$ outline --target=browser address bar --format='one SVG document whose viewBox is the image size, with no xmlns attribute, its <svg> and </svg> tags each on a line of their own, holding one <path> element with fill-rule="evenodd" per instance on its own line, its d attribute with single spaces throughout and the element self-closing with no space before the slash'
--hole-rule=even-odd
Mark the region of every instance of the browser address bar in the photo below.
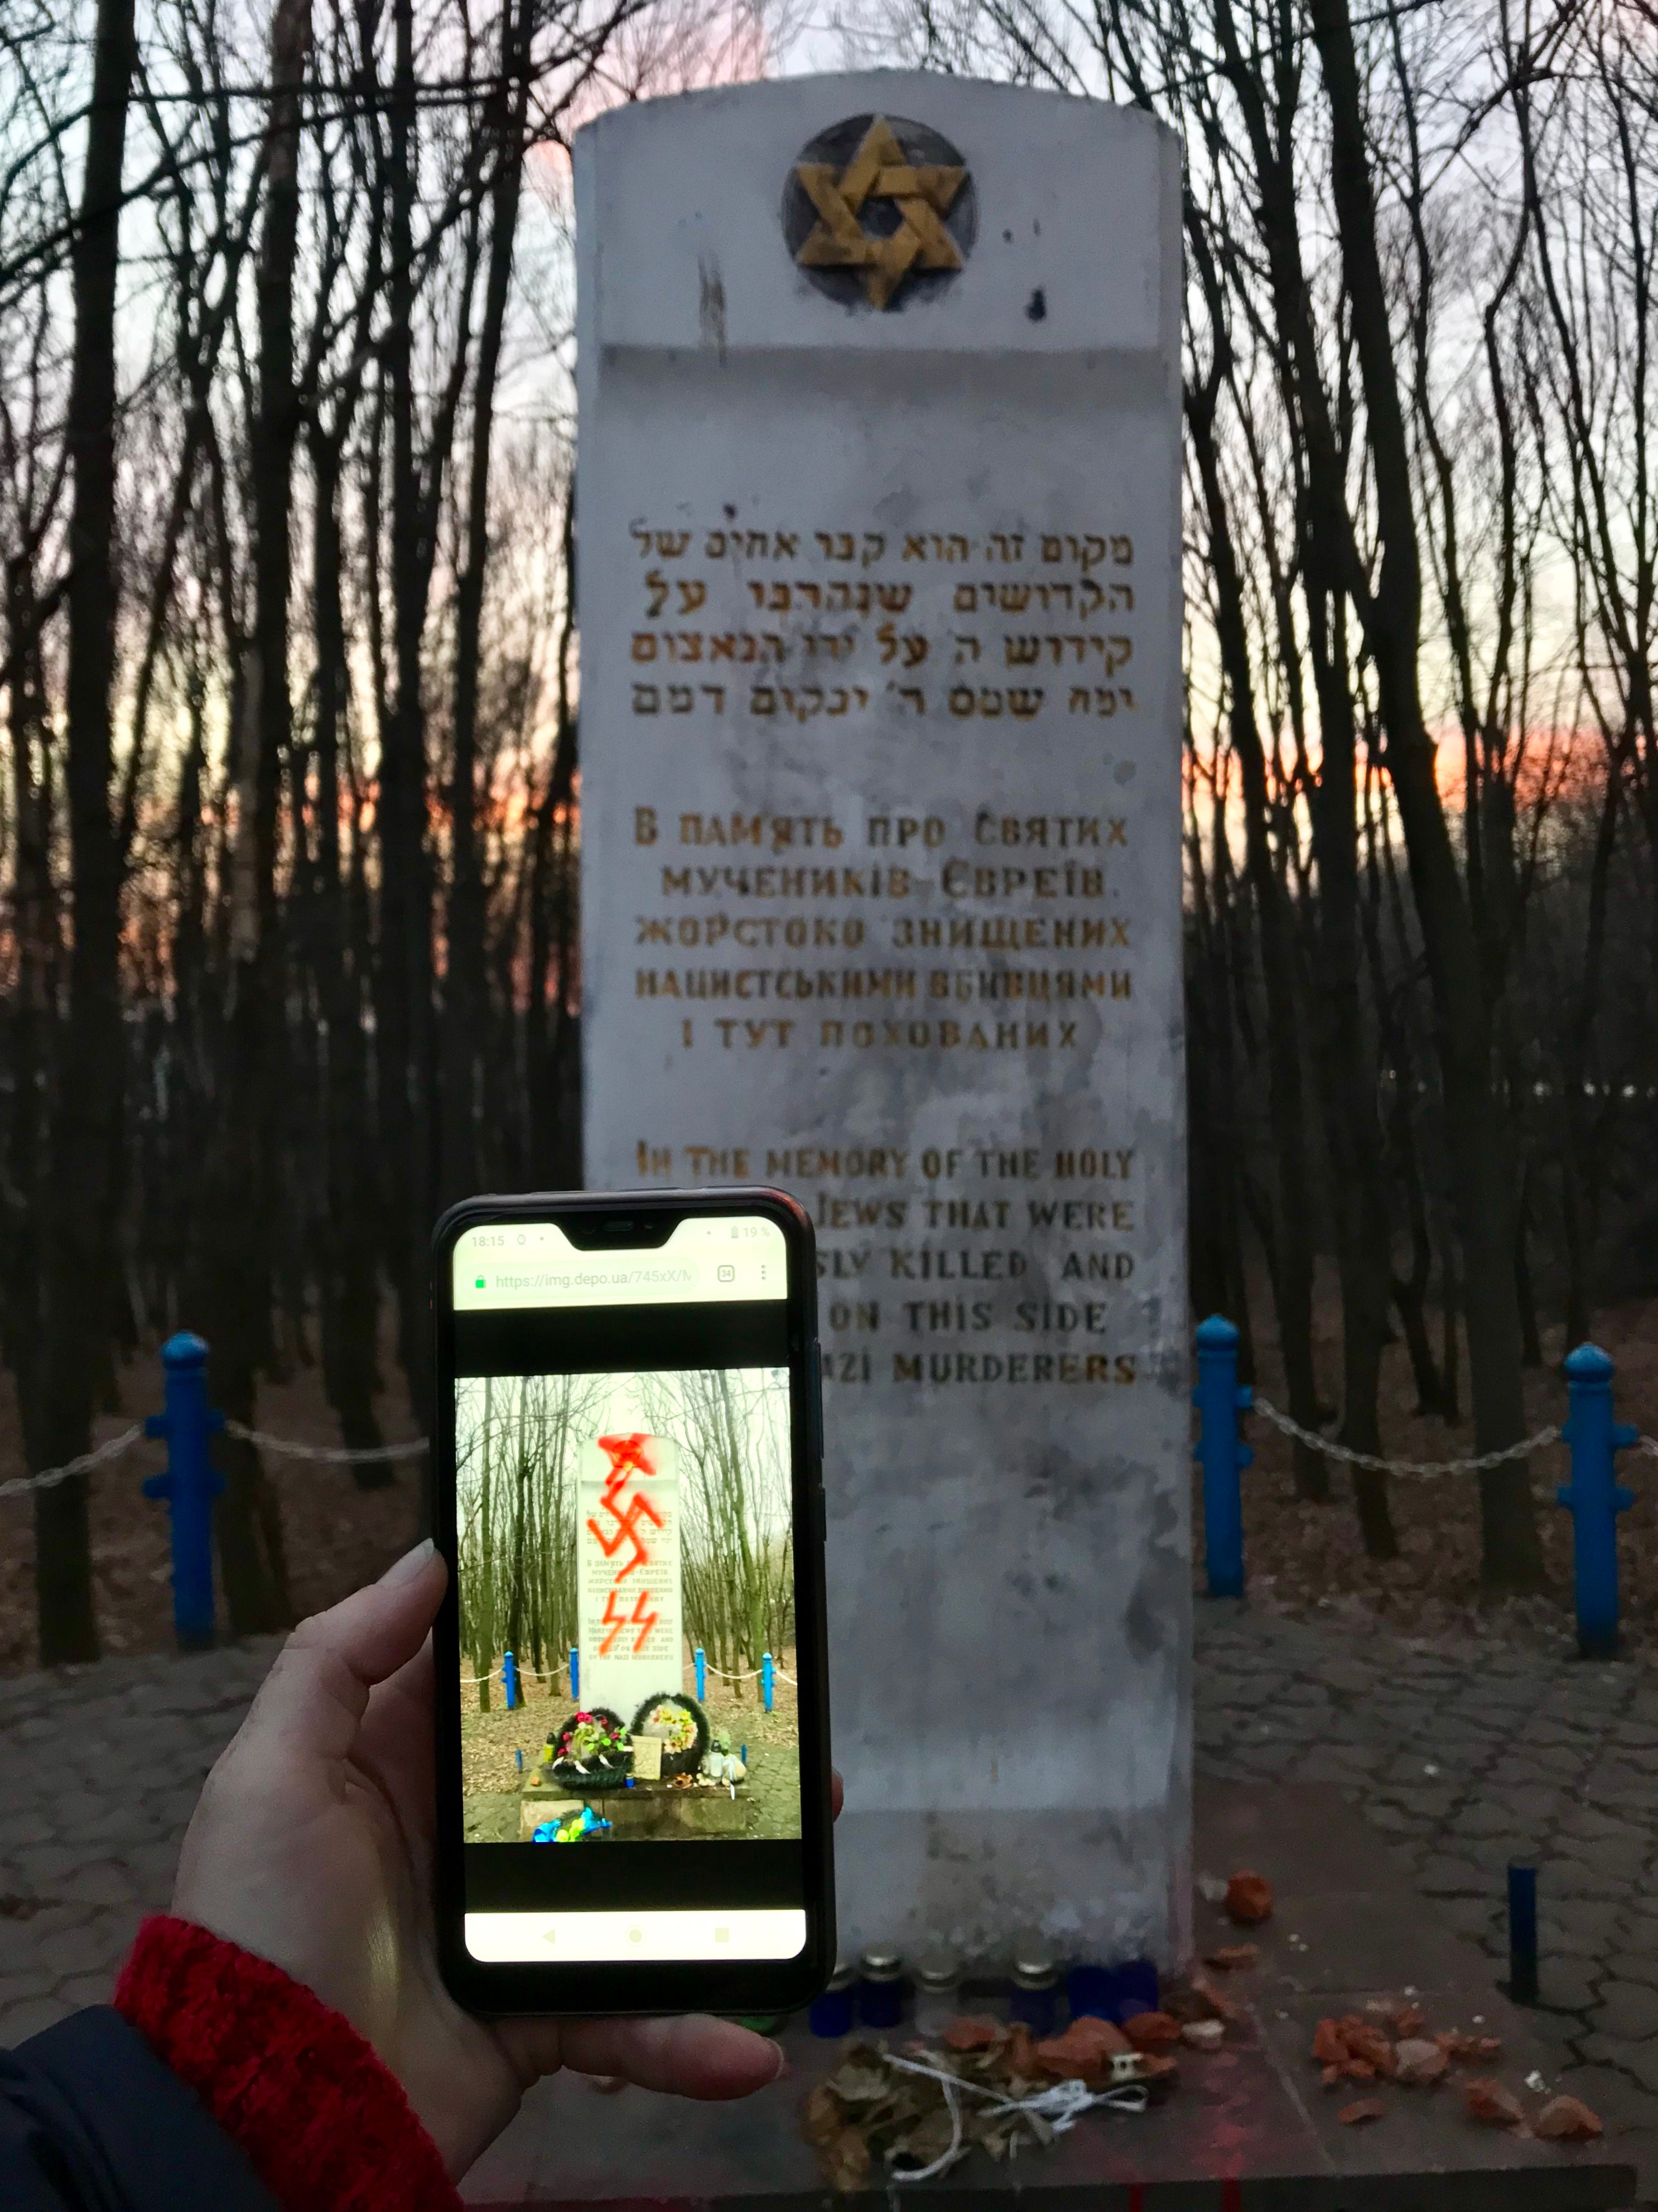
<svg viewBox="0 0 1658 2212">
<path fill-rule="evenodd" d="M 568 1247 L 557 1252 L 492 1248 L 469 1235 L 458 1241 L 453 1257 L 453 1298 L 457 1311 L 609 1305 L 780 1300 L 786 1296 L 786 1255 L 782 1237 L 766 1223 L 766 1235 L 746 1233 L 741 1241 L 714 1241 L 704 1233 L 682 1250 L 671 1244 L 659 1249 L 583 1255 Z"/>
</svg>

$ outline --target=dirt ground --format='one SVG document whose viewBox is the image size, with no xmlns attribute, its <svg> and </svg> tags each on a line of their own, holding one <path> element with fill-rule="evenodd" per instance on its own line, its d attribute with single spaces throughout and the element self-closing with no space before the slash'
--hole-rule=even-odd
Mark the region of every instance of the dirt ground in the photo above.
<svg viewBox="0 0 1658 2212">
<path fill-rule="evenodd" d="M 1558 1444 L 1536 1454 L 1530 1468 L 1550 1585 L 1540 1595 L 1492 1601 L 1480 1591 L 1478 1478 L 1468 1475 L 1393 1480 L 1390 1498 L 1403 1556 L 1386 1565 L 1365 1559 L 1347 1473 L 1332 1464 L 1332 1503 L 1310 1505 L 1294 1498 L 1290 1443 L 1257 1415 L 1245 1424 L 1257 1460 L 1242 1475 L 1247 1588 L 1251 1603 L 1271 1612 L 1436 1639 L 1491 1636 L 1517 1644 L 1553 1645 L 1573 1638 L 1571 1518 L 1554 1503 L 1557 1486 L 1568 1479 L 1567 1450 Z M 1631 1450 L 1621 1455 L 1620 1480 L 1637 1497 L 1619 1523 L 1620 1590 L 1626 1643 L 1632 1650 L 1658 1647 L 1658 1461 Z M 1594 1319 L 1594 1340 L 1616 1360 L 1616 1417 L 1658 1436 L 1658 1305 L 1645 1301 L 1603 1310 Z M 1381 1425 L 1385 1453 L 1425 1462 L 1463 1455 L 1473 1450 L 1463 1357 L 1463 1422 L 1452 1427 L 1437 1417 L 1420 1417 L 1403 1343 L 1389 1347 L 1384 1359 Z M 1544 1368 L 1527 1372 L 1524 1391 L 1531 1431 L 1565 1421 L 1567 1393 L 1558 1366 L 1567 1348 L 1560 1329 L 1543 1329 Z M 1331 1282 L 1320 1282 L 1316 1349 L 1321 1389 L 1333 1401 L 1340 1375 L 1339 1313 Z M 1265 1285 L 1253 1300 L 1260 1389 L 1281 1409 L 1288 1401 Z M 1196 1587 L 1203 1589 L 1201 1487 L 1196 1490 Z"/>
<path fill-rule="evenodd" d="M 294 1604 L 298 1617 L 325 1607 L 375 1577 L 414 1540 L 419 1509 L 421 1461 L 392 1462 L 393 1483 L 374 1492 L 360 1491 L 349 1468 L 269 1459 L 266 1465 L 281 1493 Z M 93 1474 L 90 1504 L 95 1612 L 104 1653 L 109 1656 L 169 1650 L 173 1647 L 167 1508 L 141 1495 L 142 1480 L 165 1466 L 165 1446 L 143 1440 L 127 1454 Z M 33 1590 L 33 1500 L 27 1497 L 0 1499 L 0 1673 L 38 1664 Z M 337 1447 L 341 1440 L 316 1368 L 261 1391 L 257 1425 L 300 1441 Z M 160 1358 L 149 1352 L 125 1367 L 119 1376 L 120 1409 L 99 1417 L 94 1440 L 100 1443 L 161 1407 Z M 12 1379 L 0 1372 L 0 1480 L 27 1473 Z M 395 1362 L 387 1357 L 382 1369 L 389 1385 L 377 1401 L 383 1433 L 389 1443 L 418 1434 Z M 224 1625 L 222 1590 L 216 1599 L 217 1619 Z"/>
<path fill-rule="evenodd" d="M 1385 1566 L 1364 1559 L 1345 1474 L 1334 1468 L 1331 1504 L 1303 1505 L 1292 1495 L 1290 1445 L 1257 1416 L 1247 1426 L 1258 1458 L 1244 1477 L 1246 1568 L 1252 1603 L 1292 1616 L 1380 1625 L 1407 1635 L 1557 1643 L 1572 1633 L 1570 1518 L 1553 1503 L 1567 1457 L 1560 1446 L 1536 1455 L 1531 1473 L 1551 1586 L 1540 1596 L 1490 1602 L 1479 1589 L 1478 1482 L 1469 1476 L 1394 1480 L 1392 1500 L 1404 1556 Z M 387 1488 L 361 1492 L 347 1468 L 272 1461 L 281 1495 L 295 1609 L 301 1615 L 331 1603 L 380 1572 L 414 1538 L 419 1504 L 419 1462 L 398 1463 Z M 140 1481 L 165 1463 L 161 1445 L 144 1442 L 93 1476 L 91 1504 L 95 1608 L 105 1651 L 112 1655 L 169 1650 L 173 1643 L 167 1508 L 142 1498 Z M 1637 1500 L 1619 1522 L 1620 1577 L 1627 1638 L 1632 1649 L 1658 1648 L 1658 1460 L 1625 1453 L 1621 1477 Z M 1649 1302 L 1606 1310 L 1595 1317 L 1595 1340 L 1618 1361 L 1617 1414 L 1658 1436 L 1658 1304 Z M 0 1673 L 35 1666 L 33 1502 L 0 1498 Z M 1418 1417 L 1407 1359 L 1401 1344 L 1385 1354 L 1381 1427 L 1388 1452 L 1434 1461 L 1472 1450 L 1471 1426 Z M 336 1444 L 339 1437 L 314 1367 L 262 1391 L 258 1425 L 300 1440 Z M 741 1742 L 793 1741 L 793 1691 L 780 1681 L 772 1736 L 751 1683 L 742 1697 L 711 1680 L 710 1713 Z M 160 1361 L 149 1352 L 122 1371 L 119 1409 L 99 1419 L 100 1442 L 161 1405 Z M 1545 1366 L 1526 1376 L 1527 1413 L 1534 1428 L 1564 1419 L 1566 1394 L 1557 1368 L 1565 1348 L 1558 1330 L 1544 1332 Z M 1321 1387 L 1333 1399 L 1339 1372 L 1339 1310 L 1328 1279 L 1320 1282 L 1318 1353 Z M 1260 1387 L 1281 1407 L 1286 1397 L 1265 1288 L 1253 1300 Z M 11 1381 L 0 1375 L 0 1480 L 25 1471 Z M 388 1439 L 416 1433 L 395 1362 L 387 1357 L 379 1413 Z M 489 1772 L 501 1776 L 519 1737 L 503 1734 Z M 1197 1492 L 1196 1577 L 1202 1589 L 1201 1491 Z M 483 1737 L 508 1718 L 496 1709 Z"/>
</svg>

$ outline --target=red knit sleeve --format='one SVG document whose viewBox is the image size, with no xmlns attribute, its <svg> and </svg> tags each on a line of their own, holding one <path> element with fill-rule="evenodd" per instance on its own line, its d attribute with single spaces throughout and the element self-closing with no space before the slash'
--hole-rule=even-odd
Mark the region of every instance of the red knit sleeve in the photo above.
<svg viewBox="0 0 1658 2212">
<path fill-rule="evenodd" d="M 460 2201 L 399 2082 L 346 2019 L 276 1966 L 184 1919 L 158 1915 L 145 1920 L 118 1978 L 114 2006 L 201 2099 L 224 2130 L 240 2144 L 285 2212 L 459 2212 Z"/>
</svg>

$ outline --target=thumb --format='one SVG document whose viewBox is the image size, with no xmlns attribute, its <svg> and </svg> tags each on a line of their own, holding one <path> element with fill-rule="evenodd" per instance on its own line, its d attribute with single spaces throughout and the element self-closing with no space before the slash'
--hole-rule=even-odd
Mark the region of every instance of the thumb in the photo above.
<svg viewBox="0 0 1658 2212">
<path fill-rule="evenodd" d="M 380 1580 L 300 1624 L 288 1638 L 251 1710 L 246 1729 L 282 1741 L 290 1752 L 326 1758 L 341 1758 L 349 1752 L 372 1690 L 416 1656 L 431 1626 L 447 1583 L 447 1566 L 428 1537 L 395 1563 Z"/>
</svg>

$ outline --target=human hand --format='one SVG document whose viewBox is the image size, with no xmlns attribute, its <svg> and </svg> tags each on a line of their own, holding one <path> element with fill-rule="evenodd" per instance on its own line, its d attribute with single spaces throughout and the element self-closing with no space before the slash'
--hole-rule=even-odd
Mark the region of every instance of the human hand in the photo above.
<svg viewBox="0 0 1658 2212">
<path fill-rule="evenodd" d="M 651 2020 L 479 2019 L 457 2006 L 440 1978 L 430 1893 L 436 1795 L 433 1743 L 434 1665 L 428 1632 L 446 1586 L 446 1567 L 428 1542 L 400 1559 L 380 1581 L 300 1625 L 280 1653 L 242 1727 L 210 1774 L 185 1840 L 173 1901 L 175 1913 L 276 1964 L 350 2021 L 398 2076 L 453 2177 L 461 2174 L 511 2118 L 532 2081 L 562 2066 L 703 2100 L 741 2097 L 775 2080 L 784 2063 L 776 2045 L 734 2024 L 706 2017 Z"/>
</svg>

